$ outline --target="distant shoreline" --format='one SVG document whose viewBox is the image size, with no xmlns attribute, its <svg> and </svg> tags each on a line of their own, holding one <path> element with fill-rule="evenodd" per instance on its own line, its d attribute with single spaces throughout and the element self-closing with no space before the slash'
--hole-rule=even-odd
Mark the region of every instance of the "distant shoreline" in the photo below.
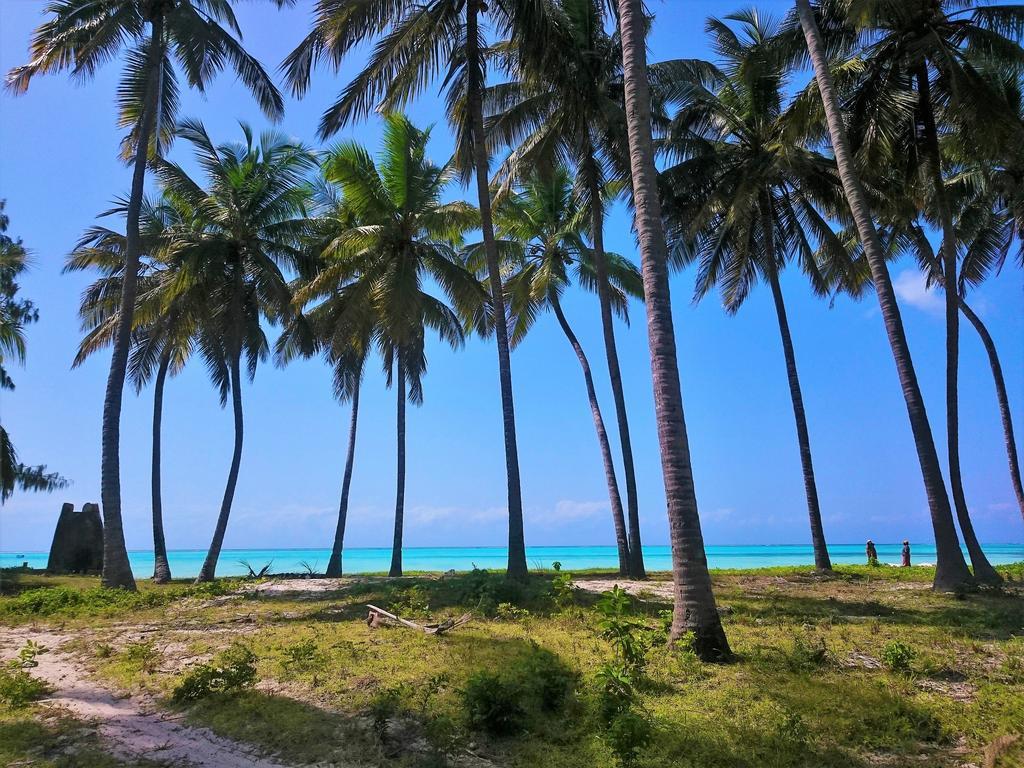
<svg viewBox="0 0 1024 768">
<path fill-rule="evenodd" d="M 222 552 L 217 572 L 221 576 L 246 575 L 250 564 L 256 572 L 269 562 L 271 574 L 323 573 L 331 552 L 326 549 L 275 549 L 227 549 Z M 504 570 L 505 547 L 406 547 L 404 551 L 404 565 L 408 572 L 435 573 L 479 569 Z M 713 545 L 706 548 L 709 568 L 744 570 L 769 567 L 814 565 L 811 545 Z M 617 566 L 617 554 L 614 546 L 538 546 L 526 548 L 528 564 L 532 570 L 552 569 L 557 561 L 565 571 L 613 569 Z M 344 553 L 343 566 L 346 574 L 368 574 L 388 571 L 390 547 L 346 549 Z M 196 575 L 205 556 L 205 550 L 170 550 L 168 554 L 173 577 L 188 578 Z M 983 548 L 994 566 L 1024 561 L 1024 544 L 984 544 Z M 0 552 L 0 567 L 16 568 L 27 562 L 31 568 L 45 568 L 48 554 L 44 552 Z M 830 555 L 834 564 L 865 564 L 864 544 L 830 545 Z M 671 551 L 667 545 L 644 546 L 645 560 L 649 571 L 667 571 L 671 569 Z M 131 550 L 128 555 L 135 575 L 144 579 L 152 574 L 153 555 L 151 550 Z M 935 546 L 912 543 L 913 563 L 922 565 L 935 562 Z M 901 544 L 876 544 L 880 563 L 899 564 Z"/>
</svg>

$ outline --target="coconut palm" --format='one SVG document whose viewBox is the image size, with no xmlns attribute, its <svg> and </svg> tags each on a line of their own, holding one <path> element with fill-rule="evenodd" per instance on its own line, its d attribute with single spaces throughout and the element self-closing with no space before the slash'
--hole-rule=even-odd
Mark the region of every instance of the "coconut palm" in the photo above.
<svg viewBox="0 0 1024 768">
<path fill-rule="evenodd" d="M 36 75 L 68 71 L 76 79 L 90 79 L 102 64 L 123 55 L 125 68 L 118 91 L 119 125 L 129 130 L 122 144 L 123 156 L 133 165 L 131 192 L 127 207 L 124 285 L 103 409 L 101 473 L 101 498 L 104 520 L 104 549 L 102 582 L 105 586 L 135 589 L 123 535 L 119 470 L 120 412 L 127 367 L 140 252 L 140 220 L 147 162 L 152 155 L 161 153 L 172 136 L 179 100 L 178 69 L 184 74 L 188 85 L 202 92 L 217 72 L 230 65 L 269 117 L 280 118 L 284 101 L 269 76 L 240 43 L 241 33 L 229 0 L 51 0 L 43 10 L 50 17 L 34 31 L 28 64 L 11 70 L 6 86 L 17 94 L 25 92 Z"/>
<path fill-rule="evenodd" d="M 293 315 L 291 291 L 283 270 L 303 267 L 306 257 L 302 246 L 308 230 L 307 209 L 311 192 L 306 176 L 318 164 L 315 154 L 302 145 L 270 131 L 257 138 L 247 125 L 242 124 L 243 142 L 215 145 L 201 123 L 189 120 L 179 126 L 178 135 L 192 145 L 197 163 L 205 175 L 205 185 L 191 178 L 181 166 L 161 159 L 156 168 L 163 192 L 174 199 L 177 206 L 192 212 L 190 226 L 174 232 L 173 248 L 180 263 L 174 286 L 179 293 L 205 293 L 207 310 L 201 337 L 214 342 L 202 352 L 223 404 L 231 397 L 234 422 L 234 446 L 227 482 L 211 544 L 196 581 L 202 582 L 214 579 L 237 483 L 243 445 L 242 364 L 244 357 L 250 381 L 254 376 L 259 362 L 267 357 L 268 345 L 262 322 L 286 322 Z"/>
<path fill-rule="evenodd" d="M 824 533 L 802 392 L 779 274 L 789 260 L 796 259 L 818 295 L 829 294 L 830 286 L 818 267 L 817 243 L 837 263 L 845 259 L 847 251 L 815 204 L 835 210 L 842 195 L 833 162 L 800 144 L 794 125 L 802 116 L 799 102 L 796 109 L 786 109 L 787 69 L 776 40 L 777 26 L 753 10 L 707 21 L 706 27 L 721 63 L 693 62 L 695 77 L 688 98 L 674 119 L 663 147 L 672 165 L 662 173 L 663 202 L 674 254 L 682 263 L 699 263 L 695 300 L 700 300 L 717 286 L 727 313 L 737 312 L 756 283 L 763 279 L 770 287 L 780 332 L 796 426 L 816 568 L 831 570 Z"/>
<path fill-rule="evenodd" d="M 206 296 L 200 292 L 183 293 L 176 288 L 178 261 L 174 252 L 175 230 L 190 227 L 191 210 L 176 206 L 173 197 L 156 201 L 144 199 L 140 220 L 141 252 L 136 303 L 133 312 L 132 346 L 127 369 L 128 377 L 139 393 L 151 380 L 154 384 L 151 469 L 152 524 L 154 547 L 154 582 L 163 583 L 171 579 L 163 522 L 161 475 L 161 450 L 163 397 L 167 375 L 177 376 L 191 356 L 206 315 Z M 107 227 L 97 226 L 89 229 L 69 257 L 65 270 L 99 269 L 103 275 L 84 292 L 80 312 L 85 334 L 72 366 L 78 367 L 91 355 L 113 343 L 119 321 L 126 236 Z M 217 346 L 206 337 L 199 346 L 206 351 Z M 127 206 L 123 203 L 107 213 L 124 214 Z"/>
<path fill-rule="evenodd" d="M 626 491 L 632 576 L 645 577 L 639 521 L 639 507 L 629 423 L 614 332 L 612 300 L 609 294 L 603 235 L 607 181 L 627 176 L 626 122 L 622 94 L 622 55 L 618 37 L 605 31 L 602 4 L 596 0 L 563 0 L 557 6 L 560 12 L 543 56 L 523 55 L 513 44 L 502 45 L 507 67 L 516 77 L 511 81 L 490 86 L 484 94 L 489 139 L 513 149 L 497 173 L 501 189 L 539 167 L 551 168 L 562 162 L 573 167 L 579 195 L 590 209 L 589 233 L 592 242 L 605 353 L 615 406 Z M 686 68 L 673 61 L 649 65 L 648 78 L 654 85 L 655 123 L 664 126 L 663 105 L 674 97 Z"/>
<path fill-rule="evenodd" d="M 920 184 L 915 185 L 922 193 L 921 208 L 929 212 L 942 234 L 941 258 L 944 284 L 957 286 L 958 254 L 953 210 L 943 181 L 949 165 L 940 150 L 941 135 L 947 131 L 971 132 L 980 140 L 986 134 L 998 137 L 994 143 L 1023 143 L 1024 129 L 1017 110 L 1004 100 L 1002 88 L 989 77 L 993 69 L 1020 73 L 1024 68 L 1024 51 L 1017 39 L 1024 23 L 1024 7 L 989 8 L 953 0 L 888 0 L 866 4 L 849 0 L 834 0 L 856 37 L 852 46 L 864 59 L 864 73 L 854 81 L 848 102 L 851 119 L 851 134 L 856 144 L 875 144 L 861 149 L 872 156 L 893 161 Z M 959 351 L 959 309 L 955 290 L 945 292 L 946 342 L 946 412 L 947 456 L 953 503 L 962 530 L 970 524 L 959 459 L 958 365 Z M 972 556 L 976 579 L 998 581 L 994 569 Z"/>
<path fill-rule="evenodd" d="M 464 342 L 463 320 L 480 315 L 486 296 L 481 285 L 462 263 L 458 252 L 464 233 L 480 226 L 478 210 L 463 202 L 442 203 L 443 194 L 458 178 L 454 167 L 434 165 L 426 156 L 430 130 L 419 130 L 404 116 L 393 112 L 385 117 L 381 151 L 376 163 L 364 146 L 347 141 L 334 148 L 325 162 L 326 178 L 338 187 L 353 216 L 354 226 L 341 229 L 322 252 L 323 268 L 296 296 L 300 303 L 337 295 L 339 285 L 353 317 L 338 320 L 338 329 L 353 329 L 358 338 L 370 330 L 382 359 L 388 386 L 395 385 L 397 418 L 397 466 L 394 535 L 390 576 L 402 576 L 406 448 L 406 399 L 418 405 L 423 399 L 422 379 L 426 371 L 425 341 L 428 329 L 454 348 Z M 452 306 L 423 289 L 425 279 L 437 284 Z M 329 297 L 327 313 L 340 305 Z M 356 347 L 352 354 L 362 358 L 366 353 Z"/>
<path fill-rule="evenodd" d="M 971 581 L 971 576 L 961 551 L 924 402 L 910 353 L 898 305 L 886 263 L 885 251 L 873 218 L 869 199 L 855 161 L 838 95 L 830 68 L 825 42 L 809 0 L 796 0 L 797 19 L 803 32 L 816 83 L 824 109 L 831 144 L 847 201 L 870 272 L 906 403 L 920 463 L 936 542 L 936 571 L 933 584 L 936 589 L 953 590 Z"/>
<path fill-rule="evenodd" d="M 670 639 L 677 639 L 687 632 L 693 632 L 695 652 L 705 659 L 729 655 L 729 646 L 714 599 L 699 518 L 680 385 L 668 277 L 668 249 L 658 192 L 654 145 L 651 126 L 651 102 L 646 59 L 646 19 L 641 0 L 617 0 L 618 22 L 622 42 L 625 100 L 636 229 L 640 245 L 656 415 L 672 548 L 675 599 Z"/>
<path fill-rule="evenodd" d="M 480 15 L 487 13 L 500 38 L 513 40 L 523 56 L 534 56 L 545 49 L 551 27 L 550 0 L 495 0 L 491 6 L 481 0 L 370 0 L 359 3 L 317 0 L 312 31 L 281 65 L 292 90 L 299 97 L 308 90 L 313 67 L 326 59 L 336 72 L 355 46 L 376 39 L 371 58 L 320 119 L 320 137 L 330 137 L 350 121 L 376 111 L 387 113 L 400 109 L 443 73 L 450 118 L 457 132 L 457 156 L 464 182 L 475 176 L 497 347 L 507 480 L 509 526 L 507 574 L 514 579 L 526 576 L 527 569 L 508 332 L 498 253 L 495 241 L 489 184 L 489 155 L 482 104 L 488 54 L 480 24 Z"/>
<path fill-rule="evenodd" d="M 552 311 L 580 363 L 603 462 L 618 551 L 620 575 L 627 576 L 631 569 L 631 548 L 609 440 L 597 397 L 589 362 L 562 309 L 561 298 L 575 276 L 580 285 L 595 290 L 602 276 L 607 282 L 604 291 L 613 309 L 624 319 L 628 319 L 628 297 L 642 297 L 642 284 L 639 272 L 627 259 L 616 254 L 601 254 L 606 266 L 598 277 L 596 250 L 587 245 L 585 238 L 589 216 L 588 205 L 573 192 L 573 178 L 565 167 L 557 167 L 548 173 L 537 173 L 527 179 L 518 192 L 502 198 L 494 211 L 500 247 L 510 271 L 504 282 L 513 321 L 511 339 L 513 346 L 520 342 L 542 312 L 548 308 Z"/>
<path fill-rule="evenodd" d="M 313 292 L 321 300 L 313 306 L 305 309 L 288 323 L 276 345 L 278 361 L 283 365 L 299 355 L 307 357 L 320 353 L 332 371 L 334 395 L 340 403 L 350 402 L 350 419 L 336 530 L 326 571 L 327 577 L 340 577 L 343 572 L 343 550 L 355 453 L 361 387 L 374 330 L 373 316 L 370 303 L 360 289 L 364 287 L 342 275 L 338 284 L 330 286 L 325 281 L 311 292 L 306 287 L 318 277 L 319 270 L 328 263 L 322 256 L 339 236 L 359 226 L 352 208 L 342 199 L 335 185 L 325 182 L 317 187 L 318 213 L 311 223 L 310 248 L 314 250 L 313 273 L 300 277 L 294 286 L 300 305 L 309 301 Z"/>
<path fill-rule="evenodd" d="M 27 267 L 28 254 L 20 239 L 12 239 L 6 233 L 10 221 L 4 211 L 6 201 L 0 199 L 0 390 L 15 390 L 15 384 L 6 367 L 10 359 L 23 364 L 26 358 L 27 348 L 24 333 L 25 326 L 38 320 L 38 311 L 31 300 L 17 297 L 19 287 L 17 280 Z M 16 488 L 26 491 L 52 491 L 66 487 L 69 482 L 56 473 L 48 472 L 45 466 L 26 466 L 19 461 L 17 452 L 6 429 L 0 423 L 0 503 L 6 502 Z"/>
</svg>

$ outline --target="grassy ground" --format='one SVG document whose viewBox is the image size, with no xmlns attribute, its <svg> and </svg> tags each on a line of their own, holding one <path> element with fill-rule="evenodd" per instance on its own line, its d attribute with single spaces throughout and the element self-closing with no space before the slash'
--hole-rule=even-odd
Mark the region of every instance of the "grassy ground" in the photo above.
<svg viewBox="0 0 1024 768">
<path fill-rule="evenodd" d="M 128 692 L 147 691 L 222 734 L 263 746 L 287 762 L 435 766 L 455 764 L 471 752 L 498 765 L 537 768 L 609 768 L 618 764 L 602 713 L 600 671 L 614 653 L 599 631 L 596 594 L 582 590 L 559 594 L 554 573 L 534 575 L 526 586 L 509 585 L 499 576 L 479 572 L 448 578 L 356 579 L 329 593 L 250 593 L 254 582 L 226 580 L 213 587 L 141 584 L 139 595 L 103 591 L 92 578 L 56 578 L 7 572 L 0 587 L 0 624 L 54 627 L 75 637 L 76 651 L 97 675 Z M 725 664 L 703 664 L 684 648 L 668 650 L 663 643 L 664 575 L 636 588 L 631 611 L 643 626 L 636 636 L 650 643 L 635 709 L 654 728 L 649 741 L 636 753 L 636 766 L 751 766 L 1024 766 L 1024 742 L 984 752 L 995 740 L 1024 732 L 1024 563 L 999 569 L 1010 579 L 1006 590 L 957 596 L 932 593 L 929 569 L 842 567 L 829 579 L 800 568 L 715 572 L 715 587 L 735 659 Z M 171 696 L 192 669 L 240 643 L 254 654 L 258 685 L 234 694 L 213 694 L 184 706 Z M 44 719 L 39 708 L 0 706 L 0 762 L 24 758 L 35 741 L 67 740 L 77 725 Z M 475 612 L 475 621 L 439 638 L 400 628 L 367 628 L 367 602 L 415 619 Z M 482 685 L 485 705 L 514 714 L 510 735 L 488 735 L 465 692 Z M 110 766 L 85 742 L 83 766 Z M 576 574 L 577 584 L 611 578 L 610 574 Z M 64 765 L 43 750 L 44 765 Z M 481 684 L 479 671 L 495 673 Z"/>
</svg>

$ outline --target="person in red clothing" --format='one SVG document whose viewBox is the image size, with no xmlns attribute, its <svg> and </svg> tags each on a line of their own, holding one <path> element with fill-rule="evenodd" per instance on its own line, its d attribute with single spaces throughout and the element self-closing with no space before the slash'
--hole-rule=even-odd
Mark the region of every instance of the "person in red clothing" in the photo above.
<svg viewBox="0 0 1024 768">
<path fill-rule="evenodd" d="M 911 567 L 911 554 L 910 545 L 908 540 L 904 540 L 903 544 L 901 566 L 904 567 Z"/>
</svg>

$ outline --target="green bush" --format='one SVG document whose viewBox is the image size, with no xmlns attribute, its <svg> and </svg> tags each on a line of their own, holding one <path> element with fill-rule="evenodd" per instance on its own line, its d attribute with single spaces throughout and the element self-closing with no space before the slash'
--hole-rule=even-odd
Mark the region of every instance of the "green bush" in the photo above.
<svg viewBox="0 0 1024 768">
<path fill-rule="evenodd" d="M 389 607 L 392 613 L 405 617 L 420 617 L 429 615 L 430 609 L 427 593 L 421 585 L 414 585 L 406 589 L 396 589 L 390 593 Z"/>
<path fill-rule="evenodd" d="M 132 642 L 126 644 L 122 653 L 124 660 L 133 666 L 148 674 L 154 672 L 160 658 L 160 654 L 152 640 Z"/>
<path fill-rule="evenodd" d="M 511 603 L 504 602 L 498 604 L 495 613 L 495 617 L 501 620 L 512 621 L 516 621 L 524 619 L 530 616 L 529 610 L 518 607 Z"/>
<path fill-rule="evenodd" d="M 563 610 L 574 605 L 575 599 L 574 589 L 572 574 L 567 572 L 561 572 L 560 569 L 553 578 L 551 582 L 551 592 L 553 601 L 558 608 Z"/>
<path fill-rule="evenodd" d="M 258 679 L 256 671 L 256 657 L 252 650 L 240 643 L 235 643 L 215 657 L 211 662 L 198 664 L 189 670 L 174 690 L 172 696 L 175 701 L 181 703 L 197 701 L 216 693 L 234 693 L 253 686 Z"/>
<path fill-rule="evenodd" d="M 561 710 L 575 689 L 578 678 L 577 674 L 566 667 L 556 655 L 534 643 L 531 653 L 513 670 L 520 681 L 522 687 L 535 696 L 541 709 L 546 712 L 555 712 Z"/>
<path fill-rule="evenodd" d="M 309 637 L 284 648 L 283 653 L 285 658 L 282 663 L 287 672 L 298 673 L 309 671 L 317 665 L 321 658 L 316 642 Z"/>
<path fill-rule="evenodd" d="M 807 638 L 797 635 L 793 640 L 791 649 L 787 659 L 791 670 L 797 672 L 817 669 L 828 664 L 831 656 L 823 637 Z"/>
<path fill-rule="evenodd" d="M 610 642 L 620 664 L 626 669 L 634 684 L 639 683 L 644 676 L 646 665 L 646 655 L 651 645 L 650 632 L 643 620 L 630 614 L 632 609 L 632 601 L 628 594 L 616 585 L 611 591 L 604 592 L 594 607 L 600 616 L 597 625 L 602 637 Z"/>
<path fill-rule="evenodd" d="M 882 662 L 885 667 L 892 671 L 900 673 L 906 673 L 910 672 L 912 663 L 916 657 L 916 651 L 910 646 L 899 640 L 888 641 L 883 648 L 882 653 Z"/>
<path fill-rule="evenodd" d="M 481 671 L 474 674 L 469 678 L 462 692 L 463 706 L 469 727 L 474 730 L 483 731 L 496 736 L 511 736 L 521 732 L 524 725 L 526 713 L 522 702 L 523 692 L 520 685 L 516 682 L 488 672 Z"/>
<path fill-rule="evenodd" d="M 108 615 L 163 606 L 179 599 L 190 597 L 212 597 L 230 593 L 233 589 L 222 581 L 203 584 L 132 592 L 127 590 L 98 587 L 86 589 L 75 589 L 64 586 L 44 587 L 27 589 L 14 596 L 0 599 L 0 616 L 53 616 Z"/>
<path fill-rule="evenodd" d="M 631 708 L 624 711 L 610 720 L 602 734 L 603 738 L 615 756 L 620 766 L 625 768 L 634 764 L 639 754 L 651 741 L 654 729 L 652 721 L 645 713 L 639 712 Z"/>
<path fill-rule="evenodd" d="M 0 701 L 11 708 L 19 708 L 47 694 L 52 689 L 46 682 L 29 674 L 25 669 L 10 667 L 0 669 Z"/>
<path fill-rule="evenodd" d="M 456 589 L 456 596 L 459 603 L 471 607 L 484 616 L 493 616 L 500 604 L 521 605 L 524 600 L 524 588 L 519 582 L 509 579 L 503 574 L 491 573 L 487 570 L 475 568 L 459 579 Z"/>
</svg>

